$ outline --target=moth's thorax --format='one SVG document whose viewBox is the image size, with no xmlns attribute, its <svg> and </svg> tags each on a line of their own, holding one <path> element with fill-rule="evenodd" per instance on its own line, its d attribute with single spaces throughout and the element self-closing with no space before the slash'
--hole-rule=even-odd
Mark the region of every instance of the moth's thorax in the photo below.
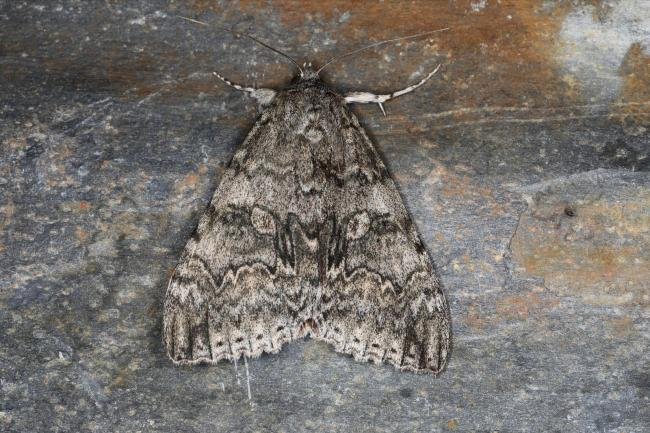
<svg viewBox="0 0 650 433">
<path fill-rule="evenodd" d="M 298 77 L 284 90 L 296 90 L 310 92 L 332 92 L 332 89 L 326 84 L 317 76 L 312 78 L 304 78 Z"/>
<path fill-rule="evenodd" d="M 284 109 L 301 115 L 319 108 L 329 107 L 326 113 L 322 111 L 321 115 L 336 115 L 341 114 L 330 111 L 332 107 L 339 106 L 344 110 L 344 101 L 342 96 L 337 93 L 325 83 L 318 79 L 312 80 L 303 80 L 293 83 L 281 91 L 276 99 L 279 104 L 284 105 Z M 308 118 L 312 118 L 311 114 Z"/>
</svg>

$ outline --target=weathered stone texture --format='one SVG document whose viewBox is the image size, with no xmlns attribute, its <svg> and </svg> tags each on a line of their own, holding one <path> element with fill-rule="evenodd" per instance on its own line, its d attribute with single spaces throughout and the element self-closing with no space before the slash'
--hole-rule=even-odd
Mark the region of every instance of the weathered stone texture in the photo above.
<svg viewBox="0 0 650 433">
<path fill-rule="evenodd" d="M 0 1 L 0 432 L 296 431 L 561 431 L 644 432 L 650 424 L 650 174 L 650 9 L 647 1 L 465 1 L 364 2 L 74 1 Z M 324 78 L 339 90 L 391 90 L 414 81 L 441 62 L 442 72 L 417 92 L 387 104 L 387 118 L 372 105 L 354 108 L 386 159 L 441 274 L 452 312 L 454 345 L 448 369 L 438 378 L 401 373 L 391 367 L 359 364 L 312 340 L 293 344 L 275 356 L 205 368 L 176 368 L 166 359 L 161 343 L 161 307 L 167 279 L 235 148 L 256 119 L 255 103 L 217 82 L 211 74 L 214 69 L 239 82 L 279 86 L 291 79 L 291 65 L 246 39 L 177 19 L 177 14 L 250 32 L 300 60 L 319 62 L 373 41 L 444 27 L 451 29 L 432 37 L 391 44 L 350 57 L 325 69 Z"/>
</svg>

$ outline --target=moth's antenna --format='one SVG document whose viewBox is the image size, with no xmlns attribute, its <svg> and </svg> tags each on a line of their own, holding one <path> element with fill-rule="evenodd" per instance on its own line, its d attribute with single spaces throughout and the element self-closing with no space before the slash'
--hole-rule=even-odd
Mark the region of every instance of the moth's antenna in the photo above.
<svg viewBox="0 0 650 433">
<path fill-rule="evenodd" d="M 422 36 L 444 31 L 449 30 L 449 28 L 440 29 L 426 32 L 424 32 L 412 35 L 406 36 L 380 41 L 349 52 L 342 55 L 333 57 L 317 70 L 317 74 L 321 72 L 324 68 L 334 62 L 362 51 L 378 46 L 397 41 L 416 38 Z"/>
<path fill-rule="evenodd" d="M 244 36 L 252 40 L 270 50 L 286 58 L 292 62 L 296 66 L 300 72 L 301 76 L 304 75 L 304 72 L 300 66 L 293 58 L 286 54 L 272 47 L 251 35 L 235 31 L 234 30 L 218 26 L 213 26 L 218 28 L 229 32 L 237 36 Z M 179 18 L 198 24 L 210 27 L 210 24 L 190 18 L 179 16 Z"/>
</svg>

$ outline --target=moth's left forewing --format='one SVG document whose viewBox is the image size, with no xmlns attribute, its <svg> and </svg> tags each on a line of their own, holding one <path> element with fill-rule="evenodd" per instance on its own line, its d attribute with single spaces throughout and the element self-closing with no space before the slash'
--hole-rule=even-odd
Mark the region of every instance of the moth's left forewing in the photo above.
<svg viewBox="0 0 650 433">
<path fill-rule="evenodd" d="M 439 279 L 394 183 L 369 139 L 361 127 L 355 128 L 356 118 L 349 112 L 351 128 L 340 132 L 346 140 L 346 174 L 334 207 L 338 229 L 333 231 L 329 243 L 338 247 L 338 256 L 328 264 L 328 281 L 323 288 L 323 322 L 318 337 L 333 344 L 336 350 L 353 355 L 356 359 L 377 362 L 388 362 L 403 370 L 439 373 L 444 367 L 449 353 L 450 337 L 449 312 Z"/>
</svg>

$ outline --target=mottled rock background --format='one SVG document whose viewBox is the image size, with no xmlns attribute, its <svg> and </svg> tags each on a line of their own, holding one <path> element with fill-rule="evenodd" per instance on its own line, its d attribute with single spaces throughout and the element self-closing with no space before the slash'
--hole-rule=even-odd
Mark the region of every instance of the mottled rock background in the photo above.
<svg viewBox="0 0 650 433">
<path fill-rule="evenodd" d="M 644 0 L 598 1 L 307 1 L 24 1 L 0 0 L 0 430 L 4 432 L 100 432 L 498 431 L 647 432 L 650 424 L 650 3 Z M 286 61 L 246 39 L 177 19 L 177 14 L 252 33 L 298 59 L 319 62 L 373 41 L 444 27 L 448 32 L 370 50 L 329 67 L 323 77 L 337 89 L 387 91 L 414 81 L 441 62 L 442 72 L 417 92 L 387 103 L 387 118 L 374 105 L 354 108 L 384 155 L 441 274 L 453 316 L 454 348 L 448 369 L 438 378 L 398 372 L 391 367 L 360 364 L 313 340 L 292 344 L 279 354 L 248 361 L 248 365 L 176 368 L 166 359 L 161 342 L 161 306 L 168 277 L 235 148 L 257 118 L 255 102 L 215 81 L 210 72 L 217 70 L 239 82 L 281 87 L 295 73 Z"/>
</svg>

